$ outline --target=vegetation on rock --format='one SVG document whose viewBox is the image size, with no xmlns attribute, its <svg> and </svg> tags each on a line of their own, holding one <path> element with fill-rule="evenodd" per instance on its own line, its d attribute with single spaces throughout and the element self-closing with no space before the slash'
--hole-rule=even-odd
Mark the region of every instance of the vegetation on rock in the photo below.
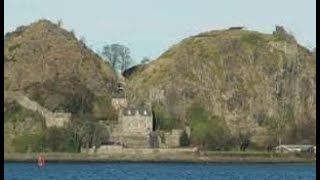
<svg viewBox="0 0 320 180">
<path fill-rule="evenodd" d="M 5 152 L 52 151 L 60 151 L 79 152 L 81 147 L 88 147 L 99 144 L 104 135 L 96 119 L 115 120 L 118 114 L 111 106 L 111 92 L 116 79 L 115 67 L 120 68 L 127 79 L 126 91 L 131 104 L 138 105 L 151 101 L 157 129 L 168 131 L 174 128 L 183 128 L 187 126 L 191 127 L 191 138 L 183 137 L 183 146 L 196 145 L 203 149 L 218 150 L 240 149 L 244 150 L 250 147 L 258 149 L 268 149 L 282 143 L 303 144 L 316 144 L 316 54 L 298 44 L 294 37 L 278 26 L 273 34 L 266 34 L 245 30 L 225 30 L 206 32 L 185 39 L 180 43 L 173 46 L 154 61 L 144 60 L 142 64 L 128 69 L 130 55 L 128 49 L 122 46 L 107 46 L 104 53 L 112 65 L 104 61 L 85 45 L 84 41 L 78 40 L 73 33 L 61 28 L 61 22 L 54 24 L 46 20 L 41 20 L 28 26 L 21 26 L 15 31 L 5 35 L 4 48 L 4 91 L 18 91 L 52 111 L 72 112 L 72 122 L 64 129 L 50 128 L 46 129 L 43 125 L 43 117 L 37 113 L 25 109 L 14 102 L 6 100 L 4 104 Z"/>
<path fill-rule="evenodd" d="M 162 103 L 179 125 L 185 126 L 189 121 L 193 127 L 192 142 L 210 148 L 218 143 L 214 141 L 214 137 L 225 139 L 231 136 L 231 147 L 238 149 L 247 143 L 251 148 L 263 149 L 283 143 L 306 144 L 315 144 L 316 104 L 316 83 L 315 78 L 316 67 L 315 54 L 298 44 L 293 37 L 281 27 L 277 27 L 273 34 L 265 34 L 253 31 L 243 30 L 224 30 L 207 32 L 187 38 L 172 47 L 160 56 L 157 60 L 145 65 L 140 70 L 127 74 L 129 98 L 132 102 L 148 101 Z M 193 119 L 189 112 L 195 102 L 203 109 L 202 117 Z M 221 125 L 216 126 L 219 121 L 227 127 L 224 131 L 219 130 Z M 204 139 L 210 136 L 213 141 L 209 142 Z"/>
</svg>

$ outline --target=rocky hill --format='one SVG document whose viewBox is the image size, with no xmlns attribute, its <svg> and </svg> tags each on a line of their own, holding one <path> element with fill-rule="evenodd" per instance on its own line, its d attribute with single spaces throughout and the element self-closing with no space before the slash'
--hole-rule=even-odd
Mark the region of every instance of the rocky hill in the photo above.
<svg viewBox="0 0 320 180">
<path fill-rule="evenodd" d="M 111 91 L 113 84 L 116 80 L 116 75 L 110 65 L 102 61 L 100 57 L 87 47 L 84 42 L 76 38 L 73 32 L 69 32 L 62 28 L 58 25 L 46 20 L 41 20 L 26 26 L 21 26 L 14 31 L 5 35 L 4 46 L 4 89 L 7 95 L 4 101 L 4 124 L 5 152 L 51 151 L 78 151 L 79 147 L 78 139 L 73 139 L 74 135 L 71 129 L 76 125 L 72 124 L 64 128 L 55 128 L 58 118 L 66 112 L 72 114 L 72 120 L 78 118 L 82 114 L 90 114 L 90 120 L 92 116 L 99 119 L 111 119 L 115 118 L 115 111 L 111 105 Z"/>
<path fill-rule="evenodd" d="M 92 111 L 95 101 L 100 98 L 109 99 L 112 85 L 116 78 L 115 73 L 111 67 L 103 61 L 80 40 L 76 38 L 73 32 L 69 32 L 63 29 L 58 25 L 46 20 L 41 20 L 26 26 L 21 26 L 14 31 L 5 35 L 4 46 L 4 63 L 5 91 L 16 91 L 21 92 L 50 110 L 54 111 L 59 110 L 77 113 L 80 111 Z"/>
<path fill-rule="evenodd" d="M 202 116 L 196 117 L 199 107 L 204 112 L 208 113 L 208 120 L 213 121 L 218 119 L 230 133 L 232 137 L 239 138 L 244 136 L 250 139 L 255 145 L 260 147 L 275 144 L 279 141 L 283 143 L 315 143 L 316 103 L 316 59 L 315 54 L 298 44 L 293 36 L 287 33 L 283 27 L 277 26 L 275 31 L 271 35 L 243 29 L 234 29 L 211 31 L 187 38 L 170 48 L 157 59 L 138 71 L 128 73 L 128 90 L 130 102 L 139 104 L 148 101 L 154 103 L 154 111 L 159 111 L 158 116 L 164 117 L 165 123 L 169 128 L 182 127 L 186 125 L 192 126 L 193 134 L 197 134 L 197 124 L 190 120 L 202 121 Z M 203 128 L 209 125 L 212 132 L 215 125 L 204 124 Z"/>
</svg>

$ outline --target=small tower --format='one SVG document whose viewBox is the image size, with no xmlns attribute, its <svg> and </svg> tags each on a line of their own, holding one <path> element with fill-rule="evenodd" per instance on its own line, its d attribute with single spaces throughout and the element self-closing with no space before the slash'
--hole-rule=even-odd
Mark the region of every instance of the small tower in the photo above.
<svg viewBox="0 0 320 180">
<path fill-rule="evenodd" d="M 125 87 L 125 83 L 124 79 L 120 79 L 122 78 L 120 77 L 118 82 L 113 92 L 112 93 L 112 105 L 116 110 L 120 110 L 122 108 L 126 108 L 128 105 L 127 98 L 126 100 Z"/>
</svg>

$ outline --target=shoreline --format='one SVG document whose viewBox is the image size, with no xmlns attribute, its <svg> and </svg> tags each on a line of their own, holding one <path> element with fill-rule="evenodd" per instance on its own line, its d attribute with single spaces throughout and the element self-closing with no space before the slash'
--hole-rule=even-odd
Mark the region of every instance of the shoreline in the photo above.
<svg viewBox="0 0 320 180">
<path fill-rule="evenodd" d="M 223 163 L 232 164 L 269 164 L 306 163 L 316 163 L 315 158 L 305 157 L 299 157 L 293 154 L 281 154 L 281 156 L 273 154 L 259 153 L 252 154 L 248 153 L 216 153 L 203 155 L 192 153 L 166 153 L 158 154 L 160 153 L 148 154 L 126 154 L 122 153 L 104 154 L 93 154 L 71 153 L 31 153 L 27 154 L 15 153 L 4 153 L 4 163 L 36 163 L 37 159 L 40 154 L 44 155 L 47 163 L 205 163 L 212 163 L 219 164 Z"/>
</svg>

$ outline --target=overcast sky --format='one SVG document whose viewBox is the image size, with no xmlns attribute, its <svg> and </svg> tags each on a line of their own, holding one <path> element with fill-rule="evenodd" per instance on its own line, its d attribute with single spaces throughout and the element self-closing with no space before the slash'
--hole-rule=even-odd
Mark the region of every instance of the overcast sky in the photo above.
<svg viewBox="0 0 320 180">
<path fill-rule="evenodd" d="M 297 40 L 304 46 L 312 47 L 316 47 L 316 0 L 199 0 L 80 0 L 4 0 L 4 33 L 12 31 L 17 27 L 21 25 L 26 25 L 39 19 L 44 18 L 57 22 L 60 18 L 63 23 L 63 27 L 69 30 L 73 29 L 78 37 L 85 37 L 87 44 L 95 51 L 101 50 L 103 44 L 120 43 L 129 47 L 135 60 L 139 62 L 145 55 L 151 58 L 156 58 L 172 45 L 189 36 L 205 31 L 224 28 L 241 25 L 251 29 L 267 33 L 271 33 L 274 29 L 276 25 L 282 25 L 296 36 Z"/>
</svg>

